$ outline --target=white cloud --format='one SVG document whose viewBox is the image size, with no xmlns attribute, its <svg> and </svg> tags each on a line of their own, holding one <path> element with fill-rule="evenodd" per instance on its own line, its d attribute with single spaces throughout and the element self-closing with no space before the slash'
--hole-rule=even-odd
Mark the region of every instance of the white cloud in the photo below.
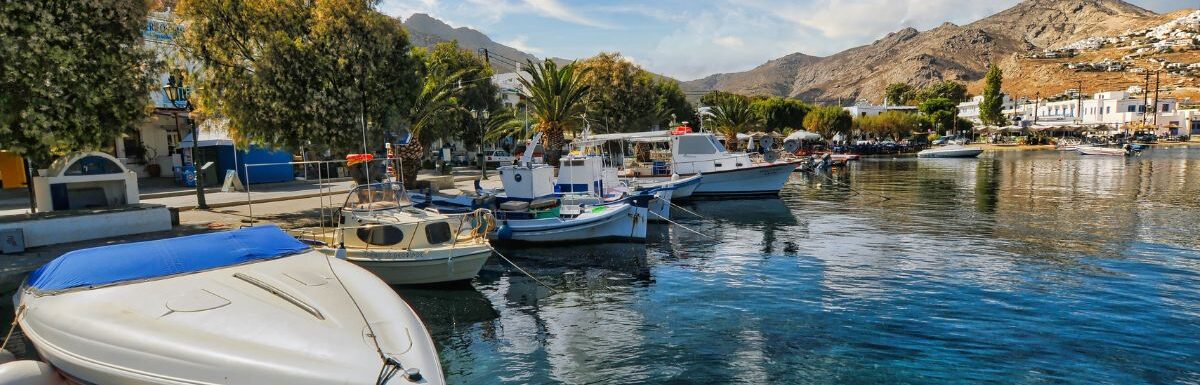
<svg viewBox="0 0 1200 385">
<path fill-rule="evenodd" d="M 573 10 L 565 6 L 556 0 L 525 0 L 525 4 L 533 8 L 534 12 L 543 16 L 582 25 L 600 28 L 615 28 L 610 25 L 584 16 Z"/>
<path fill-rule="evenodd" d="M 527 53 L 538 54 L 542 53 L 542 49 L 529 45 L 528 41 L 528 37 L 524 35 L 518 35 L 518 36 L 510 40 L 505 41 L 500 43 L 508 46 Z"/>
<path fill-rule="evenodd" d="M 744 41 L 736 36 L 719 36 L 712 39 L 712 43 L 719 46 L 728 47 L 739 47 L 744 45 Z"/>
</svg>

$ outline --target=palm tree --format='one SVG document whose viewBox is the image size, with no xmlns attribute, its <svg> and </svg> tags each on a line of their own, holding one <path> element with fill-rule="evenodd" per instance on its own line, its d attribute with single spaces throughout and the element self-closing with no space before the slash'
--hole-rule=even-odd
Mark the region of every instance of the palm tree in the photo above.
<svg viewBox="0 0 1200 385">
<path fill-rule="evenodd" d="M 559 155 L 564 144 L 564 131 L 569 130 L 575 123 L 574 119 L 584 111 L 583 99 L 590 87 L 582 83 L 583 77 L 587 71 L 578 67 L 575 62 L 559 67 L 554 61 L 547 59 L 541 63 L 535 63 L 531 60 L 527 60 L 527 66 L 523 69 L 529 78 L 520 77 L 530 111 L 536 120 L 535 129 L 543 133 L 545 144 L 547 161 L 553 165 L 557 165 Z"/>
<path fill-rule="evenodd" d="M 457 102 L 455 97 L 460 90 L 456 84 L 463 75 L 462 71 L 450 74 L 437 71 L 426 74 L 422 82 L 422 89 L 413 103 L 408 115 L 410 137 L 408 145 L 399 147 L 397 154 L 402 161 L 402 173 L 406 187 L 414 187 L 417 174 L 421 167 L 421 160 L 425 152 L 425 146 L 421 139 L 421 133 L 434 124 L 437 119 L 449 113 L 458 113 L 463 109 Z"/>
<path fill-rule="evenodd" d="M 761 126 L 762 118 L 752 110 L 749 98 L 741 95 L 731 94 L 723 94 L 715 100 L 712 109 L 712 123 L 714 131 L 724 136 L 727 149 L 731 151 L 736 150 L 738 143 L 737 134 L 744 133 Z"/>
<path fill-rule="evenodd" d="M 523 123 L 517 119 L 513 109 L 498 107 L 489 112 L 488 116 L 483 123 L 485 130 L 484 140 L 490 142 L 499 140 L 506 137 L 517 137 L 517 139 L 528 139 L 529 133 L 522 132 L 524 127 Z"/>
</svg>

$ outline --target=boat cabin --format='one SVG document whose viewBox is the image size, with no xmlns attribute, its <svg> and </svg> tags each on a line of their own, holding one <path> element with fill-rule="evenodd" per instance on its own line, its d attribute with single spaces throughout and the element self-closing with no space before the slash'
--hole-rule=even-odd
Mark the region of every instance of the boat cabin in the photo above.
<svg viewBox="0 0 1200 385">
<path fill-rule="evenodd" d="M 376 183 L 356 187 L 348 196 L 341 210 L 338 229 L 334 241 L 335 245 L 343 245 L 348 248 L 369 248 L 416 249 L 440 245 L 453 241 L 457 233 L 446 216 L 434 212 L 416 208 L 411 204 L 401 183 Z"/>
</svg>

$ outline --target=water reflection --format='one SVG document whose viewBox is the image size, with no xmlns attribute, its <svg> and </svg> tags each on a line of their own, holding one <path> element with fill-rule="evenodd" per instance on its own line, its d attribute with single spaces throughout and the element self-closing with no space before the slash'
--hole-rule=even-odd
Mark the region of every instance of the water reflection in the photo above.
<svg viewBox="0 0 1200 385">
<path fill-rule="evenodd" d="M 1005 383 L 1016 382 L 1115 383 L 1200 383 L 1200 348 L 1193 337 L 1200 333 L 1200 250 L 1200 149 L 1156 149 L 1134 158 L 1085 157 L 1059 152 L 995 152 L 970 160 L 868 158 L 827 174 L 794 174 L 780 199 L 703 201 L 683 206 L 698 215 L 672 210 L 680 226 L 651 226 L 646 245 L 606 244 L 501 251 L 553 286 L 556 294 L 494 259 L 469 291 L 444 295 L 401 292 L 407 296 L 429 295 L 414 304 L 434 326 L 446 369 L 454 383 Z"/>
</svg>

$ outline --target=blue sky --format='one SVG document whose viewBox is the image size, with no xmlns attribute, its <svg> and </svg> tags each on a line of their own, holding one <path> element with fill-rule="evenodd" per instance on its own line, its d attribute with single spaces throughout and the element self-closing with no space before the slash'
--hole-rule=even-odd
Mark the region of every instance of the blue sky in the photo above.
<svg viewBox="0 0 1200 385">
<path fill-rule="evenodd" d="M 870 42 L 899 29 L 910 26 L 924 31 L 947 21 L 965 24 L 1015 5 L 1019 0 L 671 0 L 646 1 L 608 0 L 383 0 L 379 8 L 388 15 L 405 18 L 416 12 L 427 13 L 456 27 L 468 27 L 482 31 L 496 41 L 542 57 L 584 58 L 602 51 L 617 51 L 649 70 L 687 81 L 715 73 L 747 70 L 768 60 L 794 52 L 823 56 Z M 1198 6 L 1198 2 L 1187 0 L 1129 0 L 1134 4 L 1159 12 Z"/>
</svg>

